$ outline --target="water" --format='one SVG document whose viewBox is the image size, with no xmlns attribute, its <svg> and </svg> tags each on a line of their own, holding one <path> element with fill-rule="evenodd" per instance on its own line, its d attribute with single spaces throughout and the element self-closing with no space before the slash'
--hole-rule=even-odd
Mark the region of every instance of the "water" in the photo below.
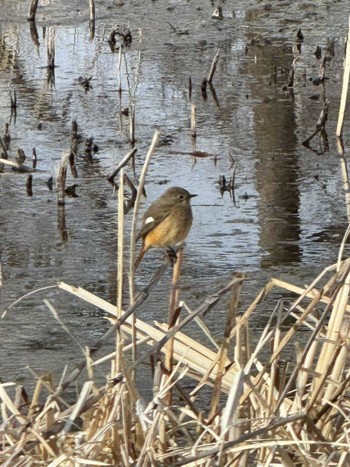
<svg viewBox="0 0 350 467">
<path fill-rule="evenodd" d="M 267 4 L 247 0 L 239 6 L 223 1 L 224 20 L 212 20 L 213 3 L 174 1 L 99 2 L 94 39 L 89 28 L 87 2 L 47 1 L 39 7 L 36 25 L 40 46 L 35 45 L 26 16 L 28 7 L 19 2 L 2 1 L 0 5 L 0 129 L 9 121 L 11 134 L 10 159 L 22 148 L 30 160 L 32 148 L 36 148 L 40 172 L 33 174 L 33 197 L 26 194 L 26 175 L 6 171 L 0 175 L 0 240 L 2 283 L 0 304 L 3 311 L 18 297 L 61 280 L 83 287 L 115 304 L 116 297 L 117 249 L 117 198 L 106 178 L 130 149 L 128 120 L 120 112 L 130 105 L 127 77 L 136 97 L 136 173 L 138 177 L 155 129 L 160 129 L 162 142 L 151 161 L 146 184 L 147 195 L 142 210 L 170 185 L 182 186 L 199 195 L 193 202 L 194 223 L 186 245 L 182 297 L 193 308 L 227 281 L 236 270 L 247 275 L 241 298 L 242 312 L 271 277 L 279 277 L 300 286 L 310 282 L 318 272 L 336 260 L 341 238 L 346 228 L 346 210 L 334 136 L 342 81 L 343 41 L 348 25 L 341 3 L 272 1 Z M 57 379 L 66 364 L 71 366 L 81 358 L 81 348 L 94 342 L 109 326 L 99 311 L 54 288 L 30 296 L 13 307 L 0 322 L 1 356 L 1 376 L 3 380 L 31 381 L 26 365 L 39 373 L 52 371 Z M 51 175 L 55 178 L 62 152 L 70 147 L 71 120 L 77 120 L 82 137 L 93 137 L 100 150 L 89 160 L 84 159 L 84 144 L 79 145 L 78 180 L 69 175 L 69 184 L 78 183 L 76 198 L 66 198 L 64 230 L 59 221 L 55 189 L 50 191 L 46 183 Z M 137 314 L 147 321 L 166 319 L 170 272 Z M 107 38 L 118 24 L 129 25 L 134 38 L 121 67 L 122 94 L 118 94 L 118 54 L 111 52 Z M 313 133 L 325 97 L 331 102 L 326 128 L 330 150 L 326 150 L 317 135 L 308 150 L 300 143 Z M 335 38 L 335 56 L 326 69 L 326 86 L 315 86 L 310 79 L 318 78 L 320 63 L 313 54 L 318 44 L 324 53 L 328 38 Z M 160 252 L 149 252 L 136 278 L 137 290 L 145 285 L 161 260 Z M 224 321 L 226 301 L 204 318 L 214 335 L 220 338 Z M 215 95 L 208 89 L 204 99 L 199 88 L 219 47 L 220 57 L 214 80 Z M 193 82 L 192 98 L 197 110 L 197 137 L 194 142 L 191 137 L 188 89 L 189 75 Z M 226 192 L 221 196 L 218 181 L 223 174 L 229 180 L 235 169 L 235 200 Z M 43 299 L 48 298 L 74 336 L 73 341 L 44 305 Z M 51 82 L 47 62 L 48 41 L 55 42 L 55 74 Z M 261 315 L 252 315 L 252 327 L 259 330 L 275 303 L 271 300 Z M 288 82 L 288 68 L 296 58 L 294 91 L 282 88 Z M 11 116 L 9 91 L 16 91 L 18 103 L 17 117 Z M 295 35 L 300 27 L 304 35 L 300 54 L 296 48 Z M 91 78 L 92 89 L 86 92 L 78 77 Z M 190 156 L 195 149 L 213 155 L 202 159 Z M 345 126 L 344 143 L 348 147 L 349 131 Z M 126 242 L 131 217 L 126 217 Z M 131 167 L 125 170 L 134 181 Z M 176 34 L 168 23 L 183 33 Z"/>
</svg>

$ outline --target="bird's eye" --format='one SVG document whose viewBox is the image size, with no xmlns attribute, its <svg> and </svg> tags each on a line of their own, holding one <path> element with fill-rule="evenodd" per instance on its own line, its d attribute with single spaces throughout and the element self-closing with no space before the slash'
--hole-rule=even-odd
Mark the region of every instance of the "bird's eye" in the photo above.
<svg viewBox="0 0 350 467">
<path fill-rule="evenodd" d="M 184 196 L 185 195 L 182 194 L 178 195 L 178 198 L 181 200 L 185 199 L 184 198 Z"/>
</svg>

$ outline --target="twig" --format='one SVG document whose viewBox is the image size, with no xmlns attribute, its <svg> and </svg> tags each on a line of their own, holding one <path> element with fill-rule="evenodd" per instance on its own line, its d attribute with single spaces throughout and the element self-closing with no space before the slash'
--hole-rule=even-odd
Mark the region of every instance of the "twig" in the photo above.
<svg viewBox="0 0 350 467">
<path fill-rule="evenodd" d="M 28 21 L 35 21 L 35 17 L 38 4 L 38 0 L 31 0 L 31 1 L 27 18 Z"/>
<path fill-rule="evenodd" d="M 214 76 L 219 58 L 220 53 L 220 49 L 218 49 L 216 54 L 211 65 L 211 67 L 207 78 L 207 82 L 210 84 L 211 84 Z"/>
<path fill-rule="evenodd" d="M 319 118 L 316 124 L 316 128 L 312 135 L 302 142 L 303 146 L 308 147 L 310 142 L 316 135 L 324 130 L 326 122 L 327 122 L 328 116 L 329 101 L 327 100 L 326 100 L 322 109 L 320 113 Z"/>
<path fill-rule="evenodd" d="M 131 196 L 125 204 L 124 207 L 124 211 L 125 215 L 134 207 L 137 194 L 137 190 L 134 185 L 131 181 L 129 177 L 125 174 L 124 177 L 124 179 L 127 184 L 131 190 Z"/>
<path fill-rule="evenodd" d="M 116 169 L 109 175 L 107 179 L 109 183 L 111 183 L 114 187 L 118 188 L 118 186 L 115 182 L 114 179 L 119 172 L 137 152 L 137 148 L 134 147 L 122 160 L 118 165 Z"/>
</svg>

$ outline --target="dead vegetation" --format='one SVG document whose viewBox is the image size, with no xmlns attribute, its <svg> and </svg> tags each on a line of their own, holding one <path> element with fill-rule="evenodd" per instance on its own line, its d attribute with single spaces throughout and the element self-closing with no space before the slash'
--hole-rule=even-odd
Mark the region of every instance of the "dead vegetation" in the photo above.
<svg viewBox="0 0 350 467">
<path fill-rule="evenodd" d="M 239 295 L 244 278 L 239 274 L 192 311 L 186 303 L 178 303 L 176 308 L 189 313 L 185 318 L 177 318 L 171 326 L 164 323 L 149 324 L 137 319 L 127 309 L 124 313 L 115 306 L 81 288 L 59 282 L 58 287 L 102 309 L 113 323 L 103 339 L 86 351 L 85 358 L 73 373 L 64 379 L 56 388 L 45 378 L 38 379 L 33 396 L 29 398 L 24 388 L 11 383 L 3 383 L 0 387 L 2 421 L 1 430 L 2 452 L 0 456 L 2 465 L 42 465 L 59 466 L 82 465 L 273 465 L 346 465 L 350 459 L 348 438 L 349 420 L 349 324 L 350 259 L 329 267 L 305 290 L 276 279 L 269 282 L 242 315 L 236 314 Z M 288 306 L 282 301 L 277 302 L 255 348 L 251 349 L 249 343 L 250 317 L 276 286 L 296 296 L 295 302 Z M 200 317 L 212 308 L 224 293 L 231 293 L 223 339 L 219 347 L 208 333 Z M 153 389 L 153 400 L 144 401 L 139 395 L 134 376 L 144 362 L 152 359 L 153 379 L 148 382 Z M 86 380 L 75 403 L 69 406 L 64 399 L 65 391 L 86 365 L 91 379 Z M 185 335 L 183 328 L 190 320 L 196 320 L 213 344 L 207 347 Z M 106 386 L 97 387 L 93 379 L 94 368 L 109 359 L 111 369 Z M 97 357 L 97 352 L 111 335 L 116 339 L 115 352 Z M 294 348 L 293 360 L 286 366 L 286 348 Z M 204 390 L 211 398 L 204 409 L 201 399 Z M 197 382 L 188 391 L 183 383 L 190 378 Z M 139 305 L 146 297 L 143 290 L 134 302 Z M 136 347 L 136 359 L 131 353 Z"/>
</svg>

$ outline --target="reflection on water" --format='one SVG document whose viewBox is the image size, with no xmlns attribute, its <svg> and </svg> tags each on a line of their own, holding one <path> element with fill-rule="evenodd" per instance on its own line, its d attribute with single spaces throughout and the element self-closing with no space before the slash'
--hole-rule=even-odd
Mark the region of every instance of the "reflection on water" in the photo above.
<svg viewBox="0 0 350 467">
<path fill-rule="evenodd" d="M 194 223 L 187 242 L 184 266 L 183 297 L 194 307 L 235 271 L 247 272 L 247 283 L 242 292 L 242 308 L 254 298 L 256 293 L 273 274 L 301 285 L 336 258 L 340 237 L 323 235 L 324 242 L 314 240 L 335 225 L 341 233 L 345 219 L 345 210 L 333 135 L 337 109 L 333 108 L 327 124 L 331 152 L 322 154 L 305 149 L 300 143 L 313 132 L 323 102 L 313 96 L 325 92 L 313 85 L 309 78 L 317 76 L 320 65 L 313 53 L 317 45 L 324 48 L 328 37 L 347 31 L 347 19 L 341 15 L 341 5 L 310 4 L 308 12 L 297 7 L 297 2 L 270 1 L 269 9 L 246 0 L 233 13 L 224 1 L 224 20 L 211 20 L 212 5 L 201 2 L 99 2 L 94 39 L 90 36 L 87 2 L 49 2 L 39 8 L 36 29 L 26 21 L 27 7 L 18 1 L 0 0 L 0 7 L 5 16 L 0 19 L 0 134 L 10 122 L 10 159 L 22 148 L 30 161 L 32 147 L 36 148 L 39 172 L 32 175 L 32 196 L 27 196 L 26 176 L 7 171 L 0 175 L 0 247 L 3 282 L 0 297 L 1 310 L 25 293 L 61 280 L 82 286 L 115 303 L 117 260 L 117 199 L 106 179 L 129 149 L 129 119 L 124 112 L 130 105 L 128 81 L 135 92 L 137 153 L 135 163 L 136 179 L 155 129 L 160 128 L 162 143 L 151 161 L 146 185 L 147 197 L 142 209 L 171 185 L 181 185 L 200 195 L 193 202 Z M 62 362 L 70 364 L 80 359 L 79 350 L 44 307 L 43 298 L 49 298 L 79 343 L 84 347 L 102 334 L 108 325 L 94 309 L 52 289 L 32 296 L 12 309 L 0 324 L 2 379 L 25 377 L 23 369 L 28 363 L 38 371 L 62 371 Z M 69 173 L 69 184 L 77 183 L 76 198 L 68 198 L 64 209 L 57 210 L 55 182 L 51 191 L 46 183 L 51 175 L 55 178 L 62 152 L 71 146 L 71 121 L 78 121 L 79 140 L 76 179 Z M 118 93 L 118 53 L 111 53 L 107 39 L 117 24 L 128 24 L 134 37 L 121 68 L 122 93 Z M 137 314 L 145 320 L 163 319 L 168 306 L 169 274 Z M 338 103 L 343 50 L 340 43 L 327 71 L 330 79 L 325 85 L 328 99 Z M 297 58 L 295 84 L 292 94 L 283 90 L 289 74 L 285 73 L 295 57 L 296 20 L 300 21 L 305 39 Z M 137 291 L 146 283 L 162 255 L 153 250 L 145 260 L 136 278 Z M 219 46 L 221 53 L 214 81 L 215 91 L 203 98 L 200 87 Z M 193 83 L 192 98 L 197 108 L 197 140 L 191 138 L 188 90 L 189 75 Z M 226 191 L 221 197 L 218 184 L 220 176 L 231 178 L 235 169 L 235 204 Z M 209 326 L 220 337 L 225 307 L 223 302 L 213 316 L 205 316 Z M 85 158 L 85 140 L 92 137 L 100 149 L 91 159 Z M 11 114 L 9 91 L 16 92 L 18 103 L 16 115 Z M 54 52 L 55 68 L 48 69 L 48 48 Z M 212 157 L 192 158 L 192 150 L 208 152 Z M 137 184 L 132 167 L 126 167 L 127 175 Z M 130 213 L 126 218 L 126 243 L 130 226 Z M 180 31 L 188 30 L 188 34 L 177 34 L 168 22 Z M 85 89 L 81 81 L 89 80 L 90 89 Z M 308 16 L 314 7 L 314 20 Z"/>
<path fill-rule="evenodd" d="M 269 254 L 262 257 L 261 266 L 266 267 L 286 263 L 302 261 L 300 242 L 301 230 L 299 213 L 300 209 L 300 189 L 298 181 L 300 170 L 298 162 L 298 143 L 296 135 L 296 127 L 294 101 L 291 96 L 291 89 L 283 95 L 281 89 L 283 82 L 271 87 L 269 95 L 266 95 L 266 89 L 255 79 L 251 86 L 251 93 L 257 104 L 253 107 L 254 117 L 254 129 L 256 149 L 255 156 L 257 160 L 255 168 L 256 174 L 256 184 L 260 197 L 258 208 L 259 221 L 261 229 L 260 240 L 260 245 Z M 286 69 L 292 65 L 293 58 L 292 51 L 281 41 L 276 44 L 271 44 L 259 49 L 255 47 L 249 52 L 257 57 L 257 62 L 254 66 L 256 76 L 266 76 L 270 71 L 286 62 Z"/>
</svg>

